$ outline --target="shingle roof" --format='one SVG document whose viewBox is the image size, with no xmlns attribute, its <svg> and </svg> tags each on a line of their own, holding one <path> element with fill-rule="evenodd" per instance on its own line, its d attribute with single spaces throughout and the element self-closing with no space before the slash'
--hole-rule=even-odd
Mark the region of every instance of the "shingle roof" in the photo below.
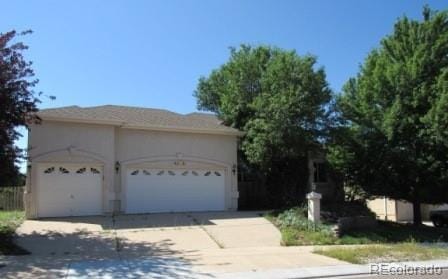
<svg viewBox="0 0 448 279">
<path fill-rule="evenodd" d="M 86 123 L 93 123 L 115 125 L 127 128 L 161 130 L 171 130 L 220 134 L 226 134 L 241 135 L 241 132 L 233 128 L 224 125 L 215 115 L 207 113 L 192 113 L 184 115 L 166 110 L 160 109 L 107 105 L 102 106 L 88 107 L 71 106 L 58 108 L 44 109 L 38 112 L 38 116 L 44 120 L 62 121 Z"/>
</svg>

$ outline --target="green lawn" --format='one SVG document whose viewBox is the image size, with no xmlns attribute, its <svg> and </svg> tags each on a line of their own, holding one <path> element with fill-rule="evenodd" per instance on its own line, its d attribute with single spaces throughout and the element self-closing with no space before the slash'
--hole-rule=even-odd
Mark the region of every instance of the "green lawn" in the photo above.
<svg viewBox="0 0 448 279">
<path fill-rule="evenodd" d="M 350 232 L 345 235 L 347 237 L 359 239 L 364 239 L 372 243 L 396 243 L 413 241 L 414 242 L 448 242 L 448 228 L 438 228 L 427 226 L 416 227 L 410 224 L 403 224 L 392 222 L 379 221 L 377 227 L 375 228 L 360 230 L 355 230 Z"/>
<path fill-rule="evenodd" d="M 374 228 L 353 230 L 345 233 L 340 237 L 335 236 L 332 230 L 332 224 L 325 224 L 315 225 L 306 219 L 306 210 L 302 207 L 297 207 L 285 211 L 275 212 L 271 212 L 265 217 L 278 227 L 281 232 L 282 238 L 282 244 L 286 246 L 305 245 L 356 245 L 354 246 L 334 246 L 315 250 L 314 252 L 320 254 L 352 263 L 359 264 L 374 262 L 409 261 L 448 258 L 448 247 L 439 242 L 448 242 L 448 229 L 425 226 L 417 227 L 407 224 L 402 224 L 391 222 L 378 221 L 378 225 Z"/>
<path fill-rule="evenodd" d="M 27 254 L 28 252 L 21 248 L 15 245 L 13 241 L 13 235 L 17 227 L 23 222 L 24 218 L 24 211 L 0 211 L 0 254 L 7 255 L 14 255 Z"/>
<path fill-rule="evenodd" d="M 313 252 L 319 254 L 356 264 L 361 264 L 385 262 L 406 261 L 411 261 L 437 259 L 448 259 L 448 250 L 446 246 L 445 247 L 435 244 L 424 244 L 413 242 L 405 242 L 407 243 L 391 244 L 380 244 L 351 247 L 333 247 L 325 249 L 317 249 Z"/>
<path fill-rule="evenodd" d="M 282 235 L 282 244 L 286 246 L 307 245 L 338 245 L 361 244 L 389 244 L 407 242 L 448 242 L 448 228 L 439 228 L 424 226 L 417 228 L 408 224 L 402 224 L 391 222 L 378 221 L 378 226 L 374 228 L 354 230 L 346 233 L 341 237 L 336 237 L 331 230 L 332 224 L 324 224 L 316 226 L 309 222 L 304 215 L 304 210 L 301 208 L 295 208 L 282 212 L 270 213 L 265 217 L 278 227 Z"/>
<path fill-rule="evenodd" d="M 286 227 L 280 228 L 282 236 L 282 244 L 286 246 L 309 245 L 339 245 L 362 244 L 390 244 L 414 241 L 415 242 L 448 242 L 448 229 L 444 228 L 437 228 L 425 226 L 417 228 L 408 224 L 401 224 L 390 222 L 385 222 L 379 221 L 377 228 L 355 230 L 350 232 L 345 233 L 342 237 L 338 238 L 326 230 L 305 230 L 292 227 Z"/>
</svg>

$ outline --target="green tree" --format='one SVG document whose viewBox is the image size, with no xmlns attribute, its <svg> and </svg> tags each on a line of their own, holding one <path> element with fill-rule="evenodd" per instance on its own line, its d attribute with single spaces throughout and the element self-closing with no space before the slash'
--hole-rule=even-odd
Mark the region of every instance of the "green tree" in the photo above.
<svg viewBox="0 0 448 279">
<path fill-rule="evenodd" d="M 448 39 L 448 19 L 447 12 L 433 12 L 426 6 L 423 11 L 424 21 L 419 21 L 403 17 L 396 22 L 393 33 L 383 39 L 380 46 L 369 54 L 356 77 L 348 81 L 337 103 L 341 118 L 340 126 L 335 130 L 329 146 L 329 160 L 344 176 L 345 183 L 359 187 L 366 191 L 370 196 L 383 195 L 413 203 L 414 213 L 414 224 L 421 225 L 420 203 L 437 203 L 448 202 Z"/>
<path fill-rule="evenodd" d="M 21 135 L 16 128 L 20 126 L 26 126 L 32 121 L 37 120 L 33 113 L 37 111 L 36 105 L 39 101 L 36 96 L 37 94 L 31 89 L 37 84 L 37 80 L 33 79 L 34 73 L 31 67 L 31 62 L 26 61 L 21 53 L 28 48 L 22 42 L 14 42 L 15 37 L 18 35 L 15 31 L 5 33 L 0 33 L 0 160 L 1 164 L 0 171 L 0 186 L 17 183 L 20 179 L 17 164 L 20 159 L 24 158 L 23 151 L 14 145 L 14 141 L 18 139 Z M 32 31 L 28 31 L 18 34 L 22 35 L 30 33 Z"/>
<path fill-rule="evenodd" d="M 331 92 L 327 84 L 324 69 L 316 67 L 316 58 L 310 55 L 302 56 L 297 55 L 295 51 L 288 51 L 273 47 L 263 46 L 253 47 L 243 44 L 239 49 L 231 48 L 229 61 L 217 69 L 213 70 L 209 76 L 200 78 L 195 95 L 197 99 L 199 109 L 215 112 L 226 124 L 245 132 L 240 145 L 242 158 L 267 173 L 272 172 L 274 162 L 287 162 L 306 157 L 308 152 L 316 148 L 320 138 L 325 130 L 326 106 L 331 99 Z"/>
</svg>

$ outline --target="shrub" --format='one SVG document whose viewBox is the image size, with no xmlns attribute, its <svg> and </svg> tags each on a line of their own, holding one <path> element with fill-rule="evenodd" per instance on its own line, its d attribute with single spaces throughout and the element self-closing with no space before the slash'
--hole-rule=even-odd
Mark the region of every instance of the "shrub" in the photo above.
<svg viewBox="0 0 448 279">
<path fill-rule="evenodd" d="M 323 203 L 322 206 L 321 216 L 324 222 L 331 223 L 336 223 L 339 218 L 344 217 L 370 217 L 375 218 L 376 216 L 366 205 L 366 204 L 362 202 L 355 201 L 353 202 L 349 202 L 327 203 Z"/>
<path fill-rule="evenodd" d="M 308 231 L 313 232 L 311 231 L 317 232 L 316 231 L 324 233 L 326 235 L 333 235 L 332 231 L 331 226 L 323 224 L 316 224 L 311 221 L 307 219 L 307 206 L 301 206 L 299 207 L 295 207 L 290 209 L 283 212 L 278 215 L 275 221 L 277 225 L 280 229 L 289 228 L 293 228 L 300 231 Z"/>
</svg>

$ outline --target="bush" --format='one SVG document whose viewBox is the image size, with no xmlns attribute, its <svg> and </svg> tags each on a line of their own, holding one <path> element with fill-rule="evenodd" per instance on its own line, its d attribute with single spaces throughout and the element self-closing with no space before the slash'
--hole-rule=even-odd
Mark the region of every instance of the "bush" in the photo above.
<svg viewBox="0 0 448 279">
<path fill-rule="evenodd" d="M 307 219 L 307 206 L 301 206 L 299 207 L 295 207 L 290 209 L 283 212 L 278 215 L 275 221 L 278 227 L 282 228 L 293 228 L 297 230 L 314 232 L 317 231 L 330 235 L 334 234 L 333 233 L 329 225 L 321 224 L 317 224 Z"/>
<path fill-rule="evenodd" d="M 278 226 L 283 228 L 286 227 L 306 228 L 310 227 L 308 226 L 310 222 L 305 216 L 307 215 L 305 215 L 307 211 L 306 207 L 302 206 L 303 207 L 295 207 L 288 210 L 284 211 L 279 214 L 278 215 L 276 221 L 278 225 Z"/>
<path fill-rule="evenodd" d="M 346 217 L 369 217 L 376 218 L 376 216 L 364 203 L 356 201 L 350 202 L 326 203 L 322 204 L 321 216 L 324 222 L 331 223 L 336 223 L 339 218 Z"/>
</svg>

